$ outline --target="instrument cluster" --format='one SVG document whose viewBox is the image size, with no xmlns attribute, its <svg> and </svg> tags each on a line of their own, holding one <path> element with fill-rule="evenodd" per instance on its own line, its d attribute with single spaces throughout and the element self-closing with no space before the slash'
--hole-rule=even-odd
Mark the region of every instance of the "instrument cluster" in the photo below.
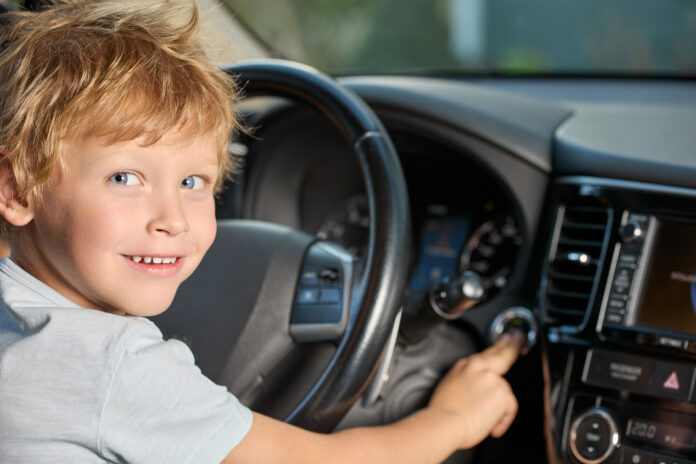
<svg viewBox="0 0 696 464">
<path fill-rule="evenodd" d="M 474 271 L 481 277 L 487 297 L 493 296 L 505 286 L 514 266 L 518 250 L 523 241 L 519 220 L 512 201 L 496 181 L 479 170 L 470 168 L 453 171 L 442 169 L 433 172 L 422 159 L 407 158 L 404 163 L 409 189 L 412 220 L 412 261 L 408 291 L 414 293 L 425 291 L 433 285 L 468 270 Z M 368 242 L 370 221 L 367 197 L 363 194 L 350 196 L 322 221 L 316 233 L 318 237 L 340 245 L 357 258 L 363 256 Z"/>
</svg>

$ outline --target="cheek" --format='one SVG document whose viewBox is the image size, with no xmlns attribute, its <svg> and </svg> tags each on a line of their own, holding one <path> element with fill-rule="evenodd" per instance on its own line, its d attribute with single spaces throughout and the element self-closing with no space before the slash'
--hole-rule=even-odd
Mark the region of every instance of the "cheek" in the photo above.
<svg viewBox="0 0 696 464">
<path fill-rule="evenodd" d="M 215 218 L 215 203 L 211 202 L 205 213 L 201 219 L 201 223 L 204 224 L 202 233 L 203 235 L 202 240 L 205 245 L 205 251 L 207 251 L 213 243 L 215 239 L 215 235 L 217 232 L 217 221 Z"/>
<path fill-rule="evenodd" d="M 194 230 L 202 252 L 205 252 L 212 245 L 217 231 L 217 225 L 215 215 L 215 207 L 214 200 L 212 200 L 197 204 L 191 205 L 189 213 L 187 215 L 192 232 Z"/>
<path fill-rule="evenodd" d="M 115 240 L 121 239 L 129 233 L 136 225 L 137 221 L 135 212 L 126 205 L 122 205 L 114 201 L 101 204 L 89 204 L 80 209 L 80 214 L 73 217 L 75 225 L 73 229 L 76 235 L 75 239 L 80 239 L 95 244 L 100 242 L 111 244 Z"/>
<path fill-rule="evenodd" d="M 68 211 L 62 219 L 63 224 L 60 228 L 63 244 L 73 260 L 84 265 L 105 265 L 100 259 L 104 252 L 116 249 L 132 232 L 137 221 L 132 213 L 123 205 L 113 202 L 88 201 L 79 203 L 74 202 L 69 209 L 62 209 L 63 212 Z"/>
<path fill-rule="evenodd" d="M 81 236 L 89 234 L 83 234 L 82 230 L 85 225 L 85 214 L 75 202 L 63 201 L 57 194 L 55 198 L 42 202 L 41 206 L 37 209 L 37 213 L 34 220 L 38 237 L 42 245 L 50 246 L 48 255 L 56 253 L 62 250 L 64 254 L 72 254 L 72 242 L 81 240 Z"/>
</svg>

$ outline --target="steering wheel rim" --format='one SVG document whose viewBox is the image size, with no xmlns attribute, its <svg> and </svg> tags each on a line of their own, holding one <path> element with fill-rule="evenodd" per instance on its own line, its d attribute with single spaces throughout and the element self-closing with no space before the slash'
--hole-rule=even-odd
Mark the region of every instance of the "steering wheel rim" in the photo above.
<svg viewBox="0 0 696 464">
<path fill-rule="evenodd" d="M 235 77 L 246 96 L 278 96 L 309 104 L 331 120 L 349 142 L 358 161 L 365 184 L 369 207 L 371 224 L 364 270 L 357 294 L 343 335 L 331 360 L 312 388 L 284 420 L 314 431 L 331 431 L 366 387 L 379 360 L 401 303 L 402 292 L 405 287 L 409 260 L 410 222 L 407 190 L 397 153 L 386 131 L 375 114 L 359 97 L 330 78 L 311 67 L 282 60 L 254 60 L 244 62 L 225 68 L 226 72 Z M 273 230 L 266 227 L 260 230 Z"/>
</svg>

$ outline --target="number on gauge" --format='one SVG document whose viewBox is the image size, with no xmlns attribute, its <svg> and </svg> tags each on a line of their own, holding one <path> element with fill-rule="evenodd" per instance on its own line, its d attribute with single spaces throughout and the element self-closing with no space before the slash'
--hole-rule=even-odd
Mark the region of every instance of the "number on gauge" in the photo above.
<svg viewBox="0 0 696 464">
<path fill-rule="evenodd" d="M 354 256 L 361 257 L 368 242 L 370 222 L 368 201 L 366 195 L 357 195 L 348 199 L 342 207 L 324 221 L 316 235 L 321 239 L 330 241 L 341 246 Z"/>
<path fill-rule="evenodd" d="M 471 270 L 481 275 L 484 287 L 489 295 L 502 288 L 507 284 L 508 277 L 512 270 L 517 252 L 521 243 L 521 236 L 517 222 L 513 215 L 505 215 L 483 223 L 473 233 L 464 247 L 460 260 L 459 267 L 460 272 Z"/>
</svg>

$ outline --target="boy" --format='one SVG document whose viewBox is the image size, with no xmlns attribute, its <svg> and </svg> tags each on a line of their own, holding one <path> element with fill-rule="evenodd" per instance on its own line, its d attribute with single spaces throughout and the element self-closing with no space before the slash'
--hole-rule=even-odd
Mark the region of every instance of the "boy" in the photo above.
<svg viewBox="0 0 696 464">
<path fill-rule="evenodd" d="M 393 425 L 319 435 L 250 412 L 222 387 L 216 386 L 200 374 L 187 347 L 176 341 L 163 341 L 160 332 L 144 317 L 161 313 L 170 305 L 178 285 L 194 271 L 215 236 L 214 195 L 232 168 L 224 150 L 235 124 L 231 105 L 234 87 L 227 77 L 206 60 L 196 39 L 197 13 L 192 5 L 189 22 L 175 24 L 176 7 L 72 2 L 39 12 L 6 15 L 0 57 L 0 198 L 3 234 L 10 239 L 12 255 L 0 263 L 0 462 L 24 463 L 61 462 L 198 463 L 245 462 L 438 462 L 457 449 L 472 447 L 488 435 L 501 436 L 514 418 L 517 403 L 502 376 L 517 357 L 517 343 L 509 337 L 482 353 L 460 361 L 442 381 L 427 408 Z"/>
</svg>

